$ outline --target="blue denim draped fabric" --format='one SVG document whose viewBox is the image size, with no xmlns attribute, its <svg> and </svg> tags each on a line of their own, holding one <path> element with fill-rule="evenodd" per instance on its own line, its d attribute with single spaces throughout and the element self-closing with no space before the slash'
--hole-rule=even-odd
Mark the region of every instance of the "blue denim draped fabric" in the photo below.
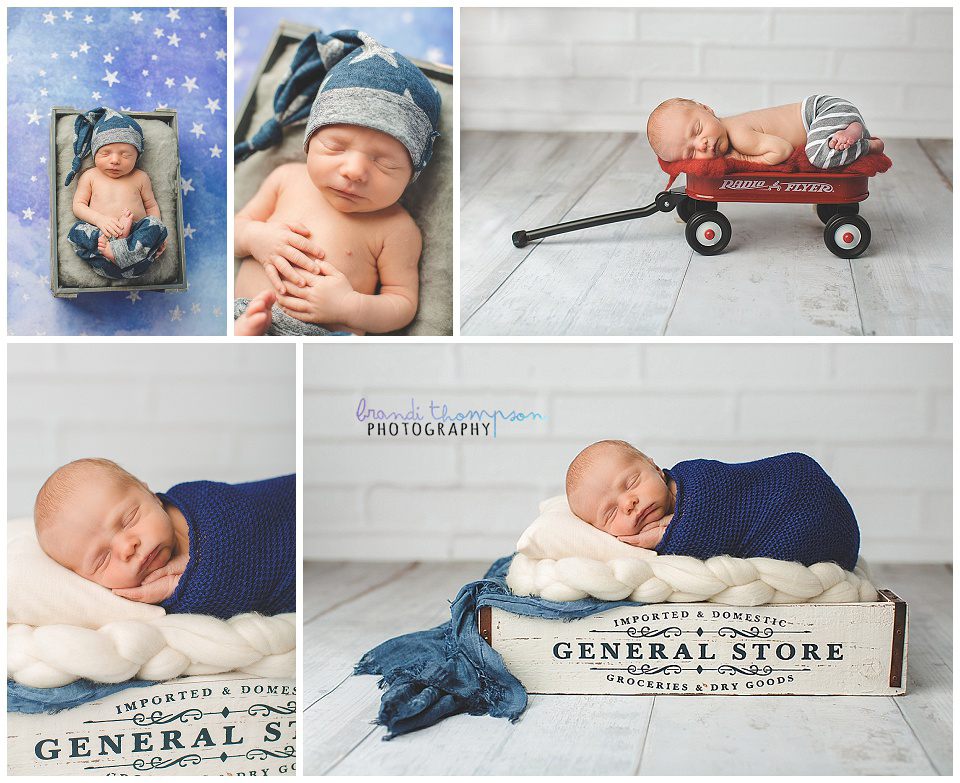
<svg viewBox="0 0 960 783">
<path fill-rule="evenodd" d="M 387 641 L 365 654 L 355 668 L 355 674 L 381 674 L 380 686 L 385 688 L 377 721 L 387 729 L 386 739 L 430 726 L 451 715 L 462 713 L 503 717 L 516 722 L 526 707 L 526 692 L 520 682 L 507 671 L 500 656 L 481 639 L 476 612 L 483 606 L 495 607 L 520 615 L 565 620 L 576 619 L 632 602 L 608 602 L 591 599 L 558 603 L 531 596 L 515 596 L 506 586 L 505 577 L 513 555 L 495 561 L 481 580 L 465 585 L 452 603 L 450 621 L 432 629 L 403 635 Z"/>
<path fill-rule="evenodd" d="M 130 680 L 121 683 L 111 684 L 96 683 L 88 680 L 78 680 L 67 685 L 53 688 L 35 688 L 21 685 L 12 680 L 8 680 L 7 711 L 29 714 L 48 712 L 52 713 L 79 706 L 87 702 L 102 698 L 125 689 L 155 685 L 154 681 Z"/>
</svg>

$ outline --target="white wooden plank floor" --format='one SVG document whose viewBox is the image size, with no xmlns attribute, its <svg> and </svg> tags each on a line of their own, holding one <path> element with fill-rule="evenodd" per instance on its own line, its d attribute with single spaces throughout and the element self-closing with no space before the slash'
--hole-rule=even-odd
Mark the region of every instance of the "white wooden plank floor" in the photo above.
<svg viewBox="0 0 960 783">
<path fill-rule="evenodd" d="M 909 604 L 908 692 L 903 697 L 836 697 L 530 696 L 527 710 L 517 724 L 487 717 L 455 716 L 422 731 L 382 743 L 385 729 L 371 724 L 377 713 L 380 695 L 375 676 L 352 676 L 352 668 L 366 650 L 395 635 L 433 627 L 449 618 L 448 604 L 462 585 L 483 575 L 485 564 L 305 563 L 303 730 L 300 738 L 304 774 L 363 775 L 589 775 L 721 774 L 952 775 L 952 570 L 947 566 L 888 565 L 872 566 L 877 584 L 897 592 Z"/>
<path fill-rule="evenodd" d="M 822 242 L 823 227 L 809 205 L 724 204 L 722 210 L 732 223 L 732 240 L 725 252 L 711 258 L 694 253 L 683 238 L 683 225 L 674 212 L 546 238 L 519 250 L 511 243 L 512 232 L 648 205 L 667 183 L 642 134 L 615 134 L 466 132 L 461 140 L 461 335 L 952 335 L 952 142 L 890 139 L 886 150 L 894 164 L 890 171 L 870 180 L 871 195 L 860 207 L 872 230 L 872 243 L 861 258 L 846 261 L 831 254 Z"/>
</svg>

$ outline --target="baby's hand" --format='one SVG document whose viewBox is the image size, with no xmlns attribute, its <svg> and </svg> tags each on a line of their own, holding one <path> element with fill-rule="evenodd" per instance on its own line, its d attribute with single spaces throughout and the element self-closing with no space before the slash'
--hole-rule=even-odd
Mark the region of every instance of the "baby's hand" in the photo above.
<svg viewBox="0 0 960 783">
<path fill-rule="evenodd" d="M 635 534 L 624 536 L 617 536 L 618 540 L 633 546 L 652 550 L 656 547 L 662 537 L 665 528 L 660 526 L 648 527 Z"/>
<path fill-rule="evenodd" d="M 159 604 L 173 594 L 190 556 L 184 553 L 174 558 L 162 567 L 153 571 L 146 576 L 140 586 L 128 588 L 116 588 L 111 592 L 126 599 L 151 604 Z"/>
<path fill-rule="evenodd" d="M 294 265 L 319 275 L 320 269 L 318 261 L 324 257 L 323 250 L 306 238 L 311 233 L 303 224 L 296 222 L 279 222 L 269 223 L 257 221 L 251 221 L 245 230 L 243 239 L 253 257 L 263 265 L 265 272 L 279 294 L 287 293 L 281 276 L 300 287 L 306 286 L 306 280 L 294 270 Z"/>
<path fill-rule="evenodd" d="M 95 225 L 99 228 L 103 236 L 109 239 L 119 237 L 124 230 L 118 220 L 104 215 Z"/>
<path fill-rule="evenodd" d="M 348 323 L 355 304 L 356 294 L 347 277 L 329 262 L 323 261 L 319 265 L 322 276 L 314 277 L 305 287 L 292 290 L 289 295 L 278 296 L 278 304 L 288 314 L 300 320 L 315 324 L 330 323 Z"/>
</svg>

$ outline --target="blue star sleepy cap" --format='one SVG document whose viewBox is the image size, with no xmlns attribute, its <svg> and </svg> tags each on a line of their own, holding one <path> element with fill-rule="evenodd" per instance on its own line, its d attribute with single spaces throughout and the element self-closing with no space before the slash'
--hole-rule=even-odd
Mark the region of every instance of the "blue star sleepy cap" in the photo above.
<svg viewBox="0 0 960 783">
<path fill-rule="evenodd" d="M 129 116 L 106 107 L 102 107 L 79 114 L 76 118 L 74 128 L 74 158 L 71 169 L 66 178 L 64 185 L 68 186 L 80 169 L 83 158 L 88 154 L 95 154 L 98 149 L 107 144 L 120 142 L 131 144 L 136 148 L 139 156 L 143 151 L 143 133 L 140 125 Z"/>
<path fill-rule="evenodd" d="M 342 123 L 368 127 L 388 134 L 401 142 L 410 154 L 415 179 L 431 157 L 439 119 L 441 99 L 438 92 L 423 73 L 409 60 L 380 44 L 364 32 L 343 29 L 331 34 L 313 33 L 303 40 L 296 53 L 287 76 L 277 89 L 274 98 L 275 117 L 268 121 L 249 142 L 243 142 L 235 147 L 235 160 L 242 160 L 254 152 L 281 143 L 282 127 L 303 119 L 308 120 L 303 144 L 305 152 L 314 132 L 322 126 Z"/>
</svg>

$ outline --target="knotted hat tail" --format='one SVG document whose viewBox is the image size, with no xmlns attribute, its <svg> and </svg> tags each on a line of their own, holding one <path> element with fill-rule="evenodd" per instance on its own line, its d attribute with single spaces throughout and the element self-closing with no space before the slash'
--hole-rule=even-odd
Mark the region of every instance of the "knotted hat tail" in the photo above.
<svg viewBox="0 0 960 783">
<path fill-rule="evenodd" d="M 323 80 L 331 68 L 341 61 L 345 55 L 359 47 L 363 43 L 355 35 L 356 31 L 344 30 L 327 35 L 318 32 L 308 35 L 299 45 L 289 69 L 283 80 L 277 88 L 273 100 L 274 117 L 268 120 L 251 139 L 235 145 L 234 155 L 237 162 L 244 160 L 254 153 L 280 144 L 284 127 L 306 119 L 309 115 L 312 102 Z"/>
</svg>

